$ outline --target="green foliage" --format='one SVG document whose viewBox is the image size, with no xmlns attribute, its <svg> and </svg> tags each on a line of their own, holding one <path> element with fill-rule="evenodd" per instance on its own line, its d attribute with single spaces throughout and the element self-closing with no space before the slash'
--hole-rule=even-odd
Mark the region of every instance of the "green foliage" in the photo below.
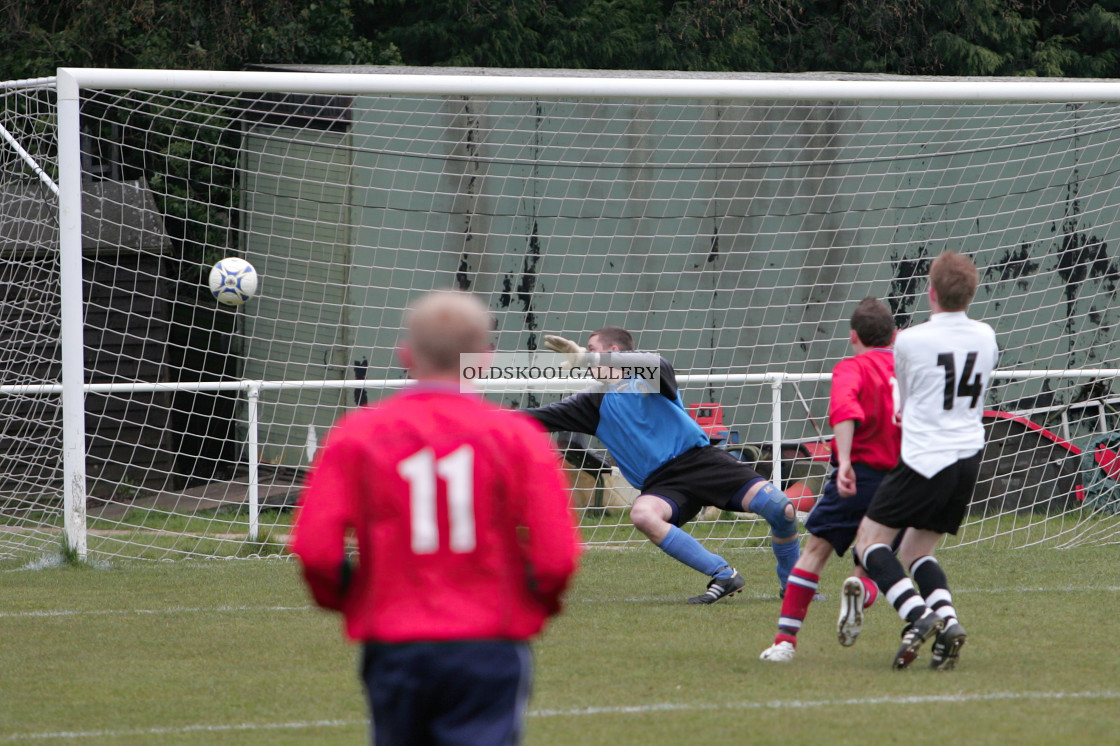
<svg viewBox="0 0 1120 746">
<path fill-rule="evenodd" d="M 686 70 L 748 70 L 767 69 L 771 66 L 768 53 L 763 44 L 759 28 L 761 19 L 757 4 L 747 3 L 742 0 L 691 0 L 687 2 L 674 2 L 664 21 L 659 24 L 660 35 L 671 41 L 671 52 L 664 67 Z"/>
<path fill-rule="evenodd" d="M 1072 14 L 1069 20 L 1070 74 L 1080 77 L 1120 77 L 1120 3 L 1115 0 L 1108 0 L 1094 4 L 1082 11 Z"/>
<path fill-rule="evenodd" d="M 1029 68 L 1033 74 L 1043 77 L 1057 77 L 1065 75 L 1074 69 L 1077 57 L 1076 53 L 1070 48 L 1073 38 L 1059 36 L 1040 41 L 1030 53 L 1029 62 Z"/>
<path fill-rule="evenodd" d="M 7 79 L 49 75 L 59 65 L 86 66 L 239 69 L 253 63 L 377 64 L 778 72 L 824 71 L 943 75 L 1120 76 L 1120 0 L 616 0 L 200 0 L 107 0 L 9 1 L 9 22 L 0 29 L 0 75 Z"/>
<path fill-rule="evenodd" d="M 358 32 L 377 39 L 379 48 L 399 49 L 401 58 L 412 64 L 442 64 L 462 66 L 529 67 L 556 66 L 554 61 L 562 56 L 570 3 L 556 0 L 444 0 L 432 3 L 401 0 L 370 3 L 358 15 Z"/>
<path fill-rule="evenodd" d="M 206 69 L 241 69 L 252 63 L 370 64 L 395 60 L 393 49 L 379 49 L 354 31 L 354 4 L 363 0 L 200 0 L 188 2 L 181 0 L 58 0 L 48 3 L 37 0 L 11 0 L 6 4 L 10 21 L 0 28 L 0 73 L 4 79 L 25 78 L 51 75 L 58 66 Z"/>
<path fill-rule="evenodd" d="M 374 46 L 397 49 L 404 64 L 423 65 L 790 72 L 821 70 L 846 72 L 945 75 L 1046 75 L 1115 74 L 1120 21 L 1115 2 L 976 0 L 656 0 L 387 0 L 367 6 L 356 15 L 358 31 L 379 42 Z"/>
<path fill-rule="evenodd" d="M 360 30 L 378 39 L 380 46 L 397 48 L 406 64 L 458 66 L 709 70 L 750 69 L 768 64 L 756 26 L 757 5 L 740 0 L 688 0 L 671 4 L 657 0 L 442 0 L 422 4 L 408 0 L 389 0 L 361 15 Z"/>
<path fill-rule="evenodd" d="M 774 0 L 766 4 L 768 36 L 779 70 L 793 72 L 819 70 L 878 73 L 915 73 L 921 65 L 917 58 L 928 44 L 925 16 L 928 0 L 844 0 L 840 2 L 821 0 Z"/>
</svg>

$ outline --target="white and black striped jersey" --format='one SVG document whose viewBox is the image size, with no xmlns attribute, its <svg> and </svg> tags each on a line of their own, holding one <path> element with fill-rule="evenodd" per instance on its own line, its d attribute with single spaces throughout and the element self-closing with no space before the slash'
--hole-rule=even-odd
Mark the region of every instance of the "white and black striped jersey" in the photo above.
<svg viewBox="0 0 1120 746">
<path fill-rule="evenodd" d="M 965 312 L 934 313 L 929 321 L 899 332 L 895 342 L 895 374 L 898 381 L 902 408 L 902 461 L 915 471 L 928 478 L 959 459 L 971 456 L 984 448 L 984 430 L 982 422 L 984 399 L 999 353 L 994 330 L 988 324 L 968 318 Z"/>
</svg>

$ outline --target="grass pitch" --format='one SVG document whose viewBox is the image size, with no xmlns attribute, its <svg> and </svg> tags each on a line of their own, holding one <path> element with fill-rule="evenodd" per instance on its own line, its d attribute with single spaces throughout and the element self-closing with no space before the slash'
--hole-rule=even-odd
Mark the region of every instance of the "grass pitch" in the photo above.
<svg viewBox="0 0 1120 746">
<path fill-rule="evenodd" d="M 941 553 L 969 639 L 956 672 L 927 671 L 928 648 L 910 672 L 889 670 L 902 624 L 884 600 L 873 607 L 858 645 L 843 649 L 834 641 L 838 591 L 849 562 L 833 559 L 821 582 L 829 600 L 812 605 L 793 664 L 759 662 L 758 655 L 773 639 L 779 606 L 772 556 L 762 549 L 723 550 L 749 581 L 744 593 L 709 607 L 685 605 L 684 599 L 703 590 L 705 580 L 649 547 L 589 550 L 565 612 L 535 645 L 537 677 L 527 725 L 527 744 L 944 744 L 1092 744 L 1113 742 L 1120 731 L 1120 654 L 1114 644 L 1120 611 L 1120 545 L 1067 550 L 961 547 Z M 355 670 L 355 649 L 342 641 L 338 619 L 311 607 L 291 560 L 270 559 L 161 563 L 121 562 L 97 568 L 0 562 L 0 744 L 360 744 L 368 740 L 363 698 Z"/>
</svg>

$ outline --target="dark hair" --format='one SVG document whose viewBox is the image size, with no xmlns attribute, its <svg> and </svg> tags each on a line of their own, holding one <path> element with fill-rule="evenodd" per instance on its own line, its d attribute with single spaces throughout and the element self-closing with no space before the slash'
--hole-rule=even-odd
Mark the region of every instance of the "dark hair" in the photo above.
<svg viewBox="0 0 1120 746">
<path fill-rule="evenodd" d="M 851 317 L 851 329 L 855 331 L 859 339 L 865 346 L 873 348 L 890 346 L 892 341 L 895 328 L 894 320 L 887 306 L 874 297 L 867 297 L 858 304 Z"/>
<path fill-rule="evenodd" d="M 947 249 L 932 262 L 930 270 L 930 281 L 937 293 L 937 301 L 943 311 L 954 312 L 966 310 L 974 297 L 979 281 L 979 273 L 974 263 L 968 256 L 951 251 Z"/>
<path fill-rule="evenodd" d="M 613 345 L 617 345 L 621 351 L 631 351 L 635 349 L 634 340 L 630 332 L 620 327 L 609 326 L 594 331 L 590 336 L 598 336 L 602 344 L 608 348 Z"/>
</svg>

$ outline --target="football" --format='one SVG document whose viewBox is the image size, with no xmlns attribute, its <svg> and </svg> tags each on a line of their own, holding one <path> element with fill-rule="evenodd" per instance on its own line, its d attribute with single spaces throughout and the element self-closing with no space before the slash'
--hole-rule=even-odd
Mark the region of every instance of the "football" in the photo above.
<svg viewBox="0 0 1120 746">
<path fill-rule="evenodd" d="M 243 259 L 234 257 L 227 257 L 216 263 L 210 271 L 209 280 L 209 286 L 212 293 L 219 303 L 231 306 L 239 306 L 253 297 L 258 288 L 258 275 L 253 265 Z"/>
</svg>

